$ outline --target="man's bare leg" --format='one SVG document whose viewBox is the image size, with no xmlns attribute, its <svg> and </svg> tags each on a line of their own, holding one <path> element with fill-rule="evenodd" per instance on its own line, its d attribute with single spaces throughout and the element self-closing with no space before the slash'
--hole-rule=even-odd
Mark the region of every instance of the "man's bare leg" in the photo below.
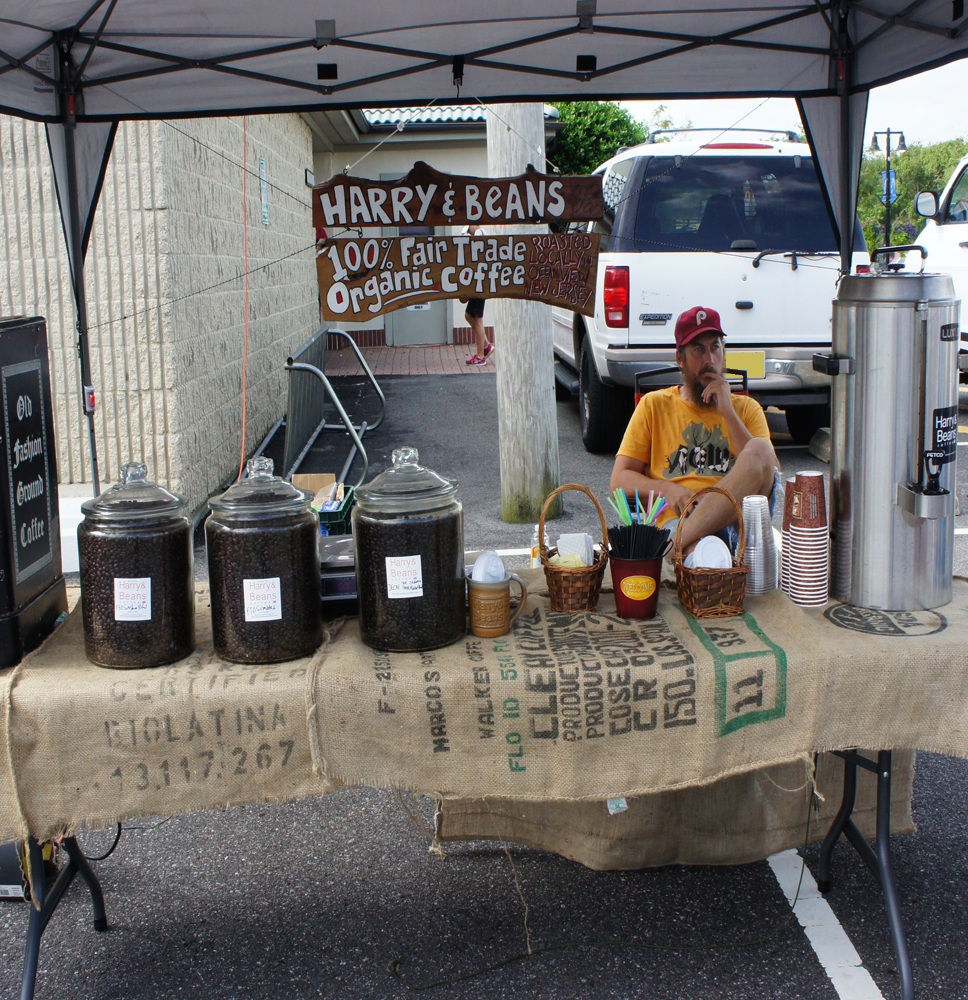
<svg viewBox="0 0 968 1000">
<path fill-rule="evenodd" d="M 741 507 L 744 497 L 752 495 L 769 495 L 774 483 L 775 455 L 769 442 L 760 438 L 753 438 L 743 449 L 730 472 L 715 483 L 718 487 L 728 491 Z M 700 500 L 685 520 L 681 522 L 681 542 L 684 556 L 692 551 L 699 539 L 722 529 L 736 521 L 736 511 L 726 498 L 713 494 L 708 494 Z"/>
</svg>

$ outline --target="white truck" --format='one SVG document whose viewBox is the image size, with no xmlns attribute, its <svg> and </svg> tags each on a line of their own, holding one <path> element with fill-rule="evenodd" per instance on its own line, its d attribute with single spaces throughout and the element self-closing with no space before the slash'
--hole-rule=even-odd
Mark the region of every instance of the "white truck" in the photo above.
<svg viewBox="0 0 968 1000">
<path fill-rule="evenodd" d="M 832 305 L 839 276 L 840 260 L 832 217 L 808 147 L 792 133 L 770 132 L 781 140 L 751 134 L 754 130 L 721 130 L 701 140 L 676 129 L 671 141 L 655 141 L 660 133 L 652 133 L 648 142 L 619 152 L 595 172 L 603 174 L 605 216 L 586 227 L 602 236 L 593 319 L 554 308 L 555 383 L 560 398 L 577 389 L 583 442 L 589 452 L 614 451 L 631 412 L 637 374 L 675 364 L 674 328 L 677 315 L 696 304 L 718 309 L 726 336 L 727 367 L 747 370 L 751 396 L 785 411 L 790 433 L 798 443 L 808 442 L 818 427 L 829 425 L 829 377 L 813 371 L 812 355 L 830 349 Z M 855 225 L 852 269 L 870 267 L 860 224 Z"/>
<path fill-rule="evenodd" d="M 928 255 L 928 262 L 921 265 L 924 270 L 950 274 L 953 281 L 956 297 L 961 300 L 960 325 L 962 343 L 968 340 L 968 155 L 959 162 L 940 197 L 934 192 L 919 192 L 915 201 L 916 212 L 929 220 L 914 242 L 924 248 Z M 906 263 L 917 261 L 917 256 L 908 255 Z"/>
</svg>

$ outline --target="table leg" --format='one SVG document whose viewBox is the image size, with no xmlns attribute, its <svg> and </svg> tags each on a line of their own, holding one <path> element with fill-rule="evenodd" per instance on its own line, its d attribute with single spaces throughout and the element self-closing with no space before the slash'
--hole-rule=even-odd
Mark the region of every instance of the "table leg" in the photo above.
<svg viewBox="0 0 968 1000">
<path fill-rule="evenodd" d="M 101 932 L 107 930 L 107 923 L 103 892 L 95 873 L 74 837 L 65 837 L 61 842 L 71 861 L 86 884 L 91 894 L 94 917 L 93 923 L 95 931 Z"/>
<path fill-rule="evenodd" d="M 831 890 L 831 857 L 833 848 L 842 832 L 878 880 L 885 898 L 889 930 L 897 962 L 902 1000 L 914 1000 L 913 978 L 909 953 L 892 866 L 890 848 L 891 769 L 892 752 L 881 750 L 875 763 L 854 751 L 836 752 L 845 760 L 844 791 L 841 806 L 822 845 L 818 871 L 818 887 L 824 895 Z M 877 807 L 875 849 L 871 847 L 851 819 L 856 797 L 856 775 L 858 766 L 874 772 L 877 777 Z"/>
<path fill-rule="evenodd" d="M 849 824 L 856 797 L 857 764 L 845 757 L 842 803 L 822 844 L 818 867 L 818 888 L 823 895 L 831 890 L 831 864 L 833 848 Z"/>
<path fill-rule="evenodd" d="M 29 903 L 29 919 L 25 947 L 24 966 L 22 979 L 21 1000 L 32 1000 L 39 958 L 40 941 L 45 925 L 43 913 L 47 901 L 43 859 L 40 844 L 33 838 L 29 838 L 27 845 L 27 858 L 33 901 Z"/>
<path fill-rule="evenodd" d="M 890 751 L 879 751 L 878 758 L 877 827 L 876 849 L 881 871 L 881 882 L 886 904 L 889 927 L 898 965 L 902 1000 L 913 1000 L 914 995 L 913 978 L 909 952 L 903 925 L 896 885 L 894 880 L 890 850 L 891 767 L 892 755 Z"/>
<path fill-rule="evenodd" d="M 25 945 L 24 966 L 22 979 L 21 1000 L 33 1000 L 41 940 L 47 925 L 61 899 L 76 875 L 80 874 L 91 892 L 95 931 L 107 930 L 103 893 L 97 878 L 74 837 L 64 837 L 61 843 L 68 855 L 69 863 L 62 869 L 48 893 L 46 885 L 41 845 L 32 837 L 27 840 L 27 861 L 30 873 L 31 890 L 35 899 L 30 905 L 29 919 Z"/>
</svg>

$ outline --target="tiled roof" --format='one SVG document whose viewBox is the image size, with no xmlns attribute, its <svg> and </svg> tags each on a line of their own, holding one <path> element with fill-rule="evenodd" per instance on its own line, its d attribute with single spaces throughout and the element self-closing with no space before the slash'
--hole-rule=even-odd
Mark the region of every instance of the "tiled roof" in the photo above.
<svg viewBox="0 0 968 1000">
<path fill-rule="evenodd" d="M 384 127 L 395 126 L 402 121 L 407 124 L 430 125 L 443 123 L 466 124 L 485 124 L 486 109 L 483 105 L 461 106 L 441 105 L 428 108 L 411 107 L 401 108 L 376 108 L 362 109 L 362 113 L 370 127 Z M 556 120 L 558 116 L 557 110 L 545 105 L 545 116 Z"/>
<path fill-rule="evenodd" d="M 465 123 L 483 123 L 485 119 L 485 108 L 481 104 L 472 106 L 438 106 L 427 108 L 416 107 L 363 109 L 362 113 L 371 126 L 390 126 L 402 121 L 415 124 L 428 124 L 444 122 Z"/>
</svg>

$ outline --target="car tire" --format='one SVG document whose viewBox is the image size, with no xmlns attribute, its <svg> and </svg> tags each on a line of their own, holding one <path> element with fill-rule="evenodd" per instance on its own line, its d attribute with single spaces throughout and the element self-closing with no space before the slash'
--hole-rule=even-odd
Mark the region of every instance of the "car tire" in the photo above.
<svg viewBox="0 0 968 1000">
<path fill-rule="evenodd" d="M 622 439 L 631 409 L 624 397 L 630 394 L 603 383 L 600 378 L 586 338 L 582 341 L 579 372 L 579 409 L 582 440 L 586 450 L 592 453 L 614 452 Z"/>
<path fill-rule="evenodd" d="M 790 434 L 796 444 L 803 445 L 809 444 L 817 430 L 822 427 L 829 427 L 831 420 L 831 411 L 829 403 L 794 406 L 787 408 L 785 412 L 787 425 Z"/>
</svg>

